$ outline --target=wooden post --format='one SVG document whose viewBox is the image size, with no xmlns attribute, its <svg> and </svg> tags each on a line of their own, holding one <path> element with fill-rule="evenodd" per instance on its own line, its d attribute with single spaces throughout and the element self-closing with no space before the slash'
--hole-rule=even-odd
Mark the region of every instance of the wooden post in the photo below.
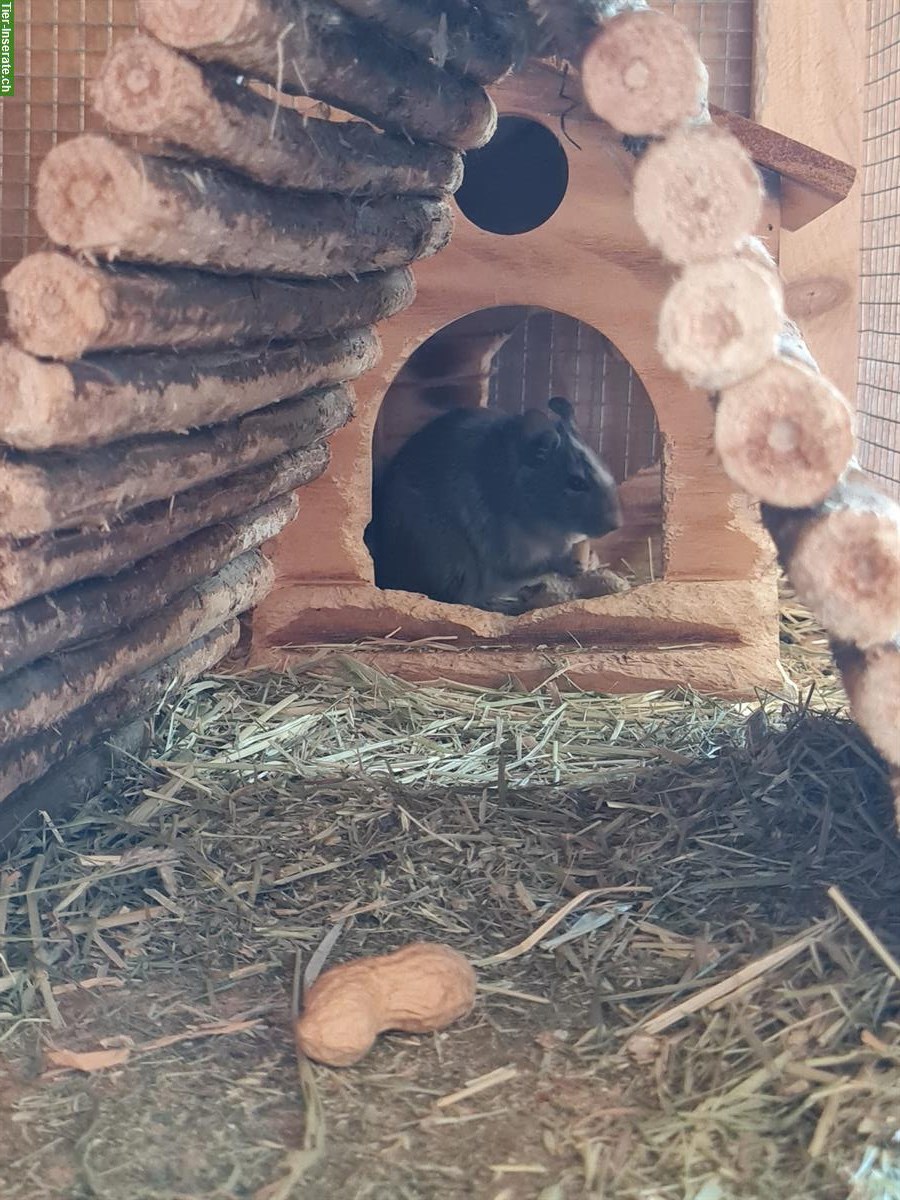
<svg viewBox="0 0 900 1200">
<path fill-rule="evenodd" d="M 68 363 L 44 362 L 7 343 L 0 343 L 0 427 L 6 444 L 20 450 L 94 447 L 137 435 L 178 432 L 228 421 L 311 389 L 356 379 L 375 364 L 380 355 L 380 342 L 373 330 L 353 330 L 338 336 L 272 347 L 185 352 L 158 352 L 102 354 Z"/>
<path fill-rule="evenodd" d="M 265 185 L 355 195 L 437 194 L 454 191 L 462 180 L 462 159 L 455 151 L 380 133 L 364 122 L 336 122 L 303 115 L 239 84 L 223 70 L 203 68 L 153 38 L 137 34 L 112 48 L 91 91 L 94 106 L 115 131 L 180 146 L 201 158 L 218 161 Z"/>
<path fill-rule="evenodd" d="M 693 40 L 676 18 L 654 10 L 636 10 L 616 15 L 595 34 L 583 54 L 580 68 L 583 93 L 589 108 L 621 133 L 636 136 L 660 136 L 687 122 L 701 118 L 706 112 L 708 74 Z"/>
<path fill-rule="evenodd" d="M 680 374 L 692 386 L 713 392 L 737 383 L 753 375 L 775 356 L 784 322 L 780 282 L 776 274 L 744 258 L 733 256 L 687 266 L 668 292 L 660 311 L 658 347 L 667 366 Z"/>
<path fill-rule="evenodd" d="M 95 795 L 108 781 L 113 770 L 133 763 L 144 756 L 149 747 L 150 731 L 147 717 L 142 713 L 141 718 L 122 725 L 102 735 L 88 748 L 76 747 L 71 756 L 59 762 L 54 756 L 48 759 L 49 769 L 37 779 L 23 785 L 5 799 L 0 798 L 0 849 L 5 849 L 21 831 L 40 824 L 45 826 L 44 813 L 58 823 L 82 805 L 87 797 Z M 3 768 L 0 764 L 0 794 L 4 787 Z M 24 755 L 17 762 L 15 771 L 22 772 Z"/>
<path fill-rule="evenodd" d="M 722 391 L 716 412 L 715 445 L 727 474 L 753 498 L 775 506 L 797 508 L 820 503 L 846 470 L 854 450 L 853 415 L 842 395 L 824 377 L 798 362 L 784 358 L 774 359 L 753 377 Z"/>
<path fill-rule="evenodd" d="M 323 473 L 329 460 L 329 449 L 323 442 L 300 450 L 290 452 L 268 463 L 195 486 L 175 496 L 144 505 L 106 526 L 47 534 L 24 541 L 0 539 L 0 609 L 5 609 L 87 578 L 110 576 L 155 552 L 215 523 L 241 518 L 247 511 L 311 482 Z"/>
<path fill-rule="evenodd" d="M 173 496 L 191 487 L 274 458 L 290 450 L 299 449 L 328 436 L 347 422 L 353 411 L 353 395 L 345 385 L 337 385 L 282 402 L 234 421 L 185 435 L 167 434 L 116 443 L 74 455 L 19 455 L 0 461 L 0 522 L 9 536 L 21 538 L 65 528 L 76 528 L 93 522 L 106 523 L 111 517 L 155 500 Z"/>
<path fill-rule="evenodd" d="M 900 504 L 878 490 L 871 482 L 858 474 L 840 483 L 818 509 L 795 511 L 763 506 L 763 519 L 776 544 L 783 567 L 797 595 L 833 637 L 866 650 L 888 642 L 900 633 Z"/>
<path fill-rule="evenodd" d="M 168 0 L 139 0 L 138 8 L 140 25 L 167 45 L 186 51 L 199 61 L 224 63 L 289 93 L 309 95 L 415 139 L 468 150 L 488 142 L 496 126 L 496 110 L 486 93 L 476 83 L 432 65 L 407 49 L 385 38 L 371 23 L 361 21 L 325 0 Z"/>
<path fill-rule="evenodd" d="M 481 7 L 464 0 L 340 0 L 341 6 L 362 19 L 380 25 L 388 36 L 414 49 L 440 67 L 447 66 L 483 84 L 495 83 L 512 68 L 515 56 L 513 42 L 496 23 L 492 22 Z"/>
<path fill-rule="evenodd" d="M 851 714 L 881 755 L 895 768 L 900 767 L 900 640 L 863 651 L 857 648 L 839 644 L 835 646 L 835 655 L 850 703 Z"/>
<path fill-rule="evenodd" d="M 287 495 L 266 503 L 242 516 L 197 532 L 170 547 L 141 560 L 135 567 L 107 579 L 92 579 L 35 599 L 0 614 L 0 674 L 7 675 L 34 661 L 77 644 L 96 640 L 155 612 L 162 612 L 185 589 L 221 569 L 226 563 L 276 536 L 296 515 L 298 506 L 295 495 Z"/>
<path fill-rule="evenodd" d="M 333 335 L 378 323 L 410 306 L 415 295 L 415 284 L 409 268 L 397 268 L 360 276 L 306 281 L 249 276 L 225 276 L 183 269 L 157 269 L 124 265 L 100 266 L 53 251 L 36 253 L 21 260 L 1 281 L 7 302 L 9 327 L 21 346 L 33 355 L 70 361 L 89 351 L 228 346 Z"/>
<path fill-rule="evenodd" d="M 144 670 L 249 609 L 268 592 L 274 580 L 274 570 L 258 550 L 251 550 L 222 568 L 216 575 L 182 592 L 162 610 L 103 639 L 62 652 L 0 680 L 0 744 L 7 745 L 49 728 L 121 681 Z"/>
<path fill-rule="evenodd" d="M 752 160 L 736 138 L 714 125 L 678 130 L 665 140 L 651 145 L 639 162 L 634 176 L 633 197 L 635 219 L 649 242 L 670 261 L 679 265 L 711 259 L 734 253 L 756 230 L 762 212 L 763 190 L 761 179 Z"/>
<path fill-rule="evenodd" d="M 408 196 L 359 199 L 321 194 L 308 195 L 262 188 L 209 166 L 140 155 L 98 135 L 83 135 L 60 144 L 48 153 L 39 169 L 36 210 L 39 221 L 51 239 L 59 245 L 109 258 L 174 265 L 202 266 L 221 271 L 323 277 L 401 266 L 436 253 L 449 239 L 453 219 L 447 201 Z"/>
<path fill-rule="evenodd" d="M 98 698 L 74 712 L 54 728 L 42 730 L 29 739 L 0 747 L 0 801 L 5 802 L 20 787 L 37 779 L 70 755 L 97 742 L 111 730 L 134 719 L 151 713 L 172 689 L 182 688 L 211 668 L 236 646 L 240 632 L 237 620 L 231 620 L 145 671 L 121 682 Z"/>
</svg>

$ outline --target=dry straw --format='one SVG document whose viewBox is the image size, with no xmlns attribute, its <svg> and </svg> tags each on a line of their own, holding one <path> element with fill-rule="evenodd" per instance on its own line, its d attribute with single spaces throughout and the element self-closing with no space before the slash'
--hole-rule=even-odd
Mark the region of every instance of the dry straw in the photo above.
<svg viewBox="0 0 900 1200">
<path fill-rule="evenodd" d="M 235 1182 L 260 1200 L 350 1195 L 355 1178 L 369 1179 L 373 1195 L 498 1195 L 589 1196 L 849 1200 L 891 1200 L 892 1138 L 900 1109 L 900 1030 L 894 962 L 900 937 L 900 848 L 892 830 L 884 769 L 851 723 L 829 712 L 843 703 L 822 635 L 805 612 L 786 600 L 781 634 L 790 689 L 752 704 L 726 705 L 688 695 L 611 698 L 548 687 L 526 694 L 451 686 L 417 687 L 383 675 L 348 652 L 320 651 L 292 674 L 202 680 L 160 713 L 150 767 L 116 779 L 75 817 L 21 837 L 0 877 L 0 1040 L 22 1079 L 40 1064 L 50 1078 L 11 1107 L 22 1142 L 0 1170 L 3 1197 L 39 1196 L 60 1146 L 73 1146 L 77 1170 L 98 1198 L 228 1194 Z M 438 1039 L 388 1037 L 353 1072 L 333 1073 L 295 1064 L 289 1029 L 290 980 L 357 953 L 383 952 L 415 938 L 445 941 L 481 963 L 476 1014 Z"/>
</svg>

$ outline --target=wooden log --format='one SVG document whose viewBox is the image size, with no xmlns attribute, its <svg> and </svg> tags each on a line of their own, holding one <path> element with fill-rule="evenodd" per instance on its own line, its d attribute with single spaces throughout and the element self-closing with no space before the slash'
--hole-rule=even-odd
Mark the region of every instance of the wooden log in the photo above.
<svg viewBox="0 0 900 1200">
<path fill-rule="evenodd" d="M 859 472 L 840 482 L 818 509 L 786 510 L 763 506 L 762 517 L 778 549 L 780 561 L 797 595 L 833 638 L 868 649 L 900 636 L 900 504 L 880 491 Z"/>
<path fill-rule="evenodd" d="M 325 0 L 167 0 L 139 0 L 139 25 L 163 42 L 203 62 L 219 62 L 275 85 L 281 92 L 313 96 L 410 138 L 466 150 L 486 144 L 496 127 L 496 111 L 490 98 L 478 84 L 435 66 L 383 36 L 371 23 L 361 21 Z"/>
<path fill-rule="evenodd" d="M 46 814 L 58 825 L 82 806 L 88 798 L 99 792 L 116 772 L 124 773 L 147 753 L 151 738 L 149 723 L 145 717 L 123 725 L 99 736 L 87 749 L 76 749 L 72 756 L 60 761 L 55 757 L 49 761 L 49 770 L 38 778 L 25 783 L 3 800 L 3 775 L 0 767 L 0 851 L 8 849 L 13 853 L 12 840 L 25 831 L 39 828 Z"/>
<path fill-rule="evenodd" d="M 577 68 L 587 47 L 601 28 L 622 13 L 648 9 L 647 0 L 478 0 L 478 5 L 502 31 L 514 48 L 514 63 L 518 68 L 529 58 L 561 59 Z"/>
<path fill-rule="evenodd" d="M 357 273 L 405 265 L 438 252 L 449 239 L 452 223 L 451 209 L 445 200 L 406 196 L 360 199 L 269 190 L 212 167 L 141 155 L 98 135 L 83 135 L 56 146 L 45 156 L 38 174 L 36 212 L 49 237 L 59 245 L 113 259 L 172 265 L 197 265 L 220 271 L 320 277 Z"/>
<path fill-rule="evenodd" d="M 218 523 L 238 518 L 248 511 L 307 484 L 322 474 L 330 458 L 327 444 L 321 443 L 283 455 L 271 462 L 188 489 L 174 497 L 144 505 L 105 527 L 47 534 L 21 542 L 0 540 L 0 609 L 5 609 L 81 580 L 109 576 L 194 533 Z"/>
<path fill-rule="evenodd" d="M 841 671 L 853 718 L 868 737 L 877 751 L 894 767 L 900 767 L 900 640 L 866 650 L 841 644 L 834 645 L 835 659 Z"/>
<path fill-rule="evenodd" d="M 54 728 L 41 731 L 29 739 L 0 748 L 0 814 L 4 811 L 7 800 L 17 789 L 39 778 L 68 756 L 106 736 L 109 731 L 140 716 L 145 717 L 153 711 L 171 689 L 183 687 L 210 669 L 235 647 L 239 638 L 239 623 L 231 620 L 150 668 L 121 682 L 85 706 L 75 711 Z"/>
<path fill-rule="evenodd" d="M 328 436 L 348 422 L 353 410 L 352 392 L 340 384 L 285 401 L 234 421 L 185 435 L 168 434 L 130 440 L 76 454 L 36 454 L 10 453 L 0 463 L 0 526 L 10 537 L 21 538 L 50 531 L 109 521 L 114 515 L 181 492 L 206 481 L 273 459 L 290 450 L 299 449 Z"/>
<path fill-rule="evenodd" d="M 776 355 L 785 320 L 781 285 L 776 275 L 746 259 L 734 256 L 688 265 L 667 293 L 660 312 L 658 348 L 668 367 L 677 372 L 692 386 L 714 392 L 752 376 Z"/>
<path fill-rule="evenodd" d="M 650 146 L 635 170 L 633 200 L 635 217 L 647 240 L 670 261 L 679 265 L 731 255 L 754 231 L 762 214 L 763 190 L 761 178 L 748 154 L 734 136 L 709 124 L 677 131 L 664 141 Z"/>
<path fill-rule="evenodd" d="M 26 667 L 0 681 L 0 745 L 29 737 L 52 726 L 123 680 L 148 668 L 251 608 L 268 593 L 274 581 L 274 569 L 258 550 L 251 550 L 226 565 L 214 576 L 183 591 L 162 610 L 106 638 L 62 652 Z"/>
<path fill-rule="evenodd" d="M 140 268 L 126 265 L 98 266 L 57 251 L 43 251 L 23 258 L 2 280 L 10 330 L 25 351 L 43 357 L 72 360 L 89 351 L 175 347 L 239 346 L 259 342 L 311 338 L 375 324 L 407 308 L 415 297 L 415 282 L 409 268 L 397 268 L 350 278 L 301 281 L 251 276 L 225 276 L 182 269 Z"/>
<path fill-rule="evenodd" d="M 91 91 L 94 107 L 114 130 L 180 146 L 203 158 L 215 160 L 245 174 L 260 184 L 307 191 L 365 195 L 394 195 L 404 193 L 432 195 L 455 191 L 462 179 L 462 157 L 453 150 L 380 133 L 364 122 L 335 122 L 306 116 L 271 101 L 235 81 L 221 69 L 203 68 L 153 38 L 138 33 L 112 48 Z"/>
<path fill-rule="evenodd" d="M 513 40 L 488 19 L 481 7 L 464 0 L 337 0 L 340 6 L 360 18 L 380 25 L 389 37 L 415 50 L 440 67 L 446 66 L 483 84 L 495 83 L 510 71 L 515 61 Z"/>
<path fill-rule="evenodd" d="M 338 336 L 255 349 L 198 351 L 189 355 L 176 352 L 108 353 L 66 363 L 40 361 L 10 343 L 0 343 L 0 436 L 7 445 L 21 451 L 93 447 L 136 435 L 176 432 L 225 422 L 315 388 L 356 379 L 375 364 L 381 354 L 379 339 L 373 330 L 353 330 Z"/>
<path fill-rule="evenodd" d="M 820 504 L 845 471 L 854 452 L 854 416 L 840 392 L 820 375 L 796 361 L 775 358 L 752 378 L 721 391 L 715 419 L 715 445 L 727 475 L 753 498 L 778 507 L 797 508 Z"/>
<path fill-rule="evenodd" d="M 540 44 L 546 44 L 546 36 L 541 30 L 526 0 L 477 0 L 478 6 L 501 39 L 510 46 L 514 70 L 521 68 L 530 57 L 544 57 Z"/>
<path fill-rule="evenodd" d="M 594 35 L 583 54 L 580 67 L 583 95 L 591 110 L 621 133 L 634 136 L 663 136 L 679 126 L 706 116 L 708 75 L 695 43 L 680 22 L 667 14 L 651 10 L 625 11 L 613 18 Z"/>
<path fill-rule="evenodd" d="M 229 561 L 275 537 L 297 514 L 297 497 L 289 494 L 263 504 L 245 515 L 195 533 L 167 549 L 141 560 L 134 568 L 110 578 L 80 583 L 32 600 L 0 614 L 0 674 L 8 674 L 40 658 L 111 633 L 166 606 L 189 586 L 221 569 Z"/>
</svg>

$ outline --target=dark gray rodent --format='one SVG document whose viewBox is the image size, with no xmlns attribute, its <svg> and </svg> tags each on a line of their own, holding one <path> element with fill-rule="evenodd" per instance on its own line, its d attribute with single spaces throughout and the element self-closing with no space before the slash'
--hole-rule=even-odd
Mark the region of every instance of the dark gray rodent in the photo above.
<svg viewBox="0 0 900 1200">
<path fill-rule="evenodd" d="M 417 592 L 438 600 L 498 611 L 518 611 L 514 598 L 521 588 L 548 573 L 574 575 L 579 569 L 570 548 L 581 536 L 600 537 L 621 525 L 621 510 L 613 476 L 581 439 L 575 427 L 572 405 L 558 396 L 548 402 L 553 416 L 535 409 L 513 416 L 486 409 L 456 409 L 442 416 L 414 435 L 390 462 L 373 489 L 373 516 L 365 535 L 379 587 Z"/>
</svg>

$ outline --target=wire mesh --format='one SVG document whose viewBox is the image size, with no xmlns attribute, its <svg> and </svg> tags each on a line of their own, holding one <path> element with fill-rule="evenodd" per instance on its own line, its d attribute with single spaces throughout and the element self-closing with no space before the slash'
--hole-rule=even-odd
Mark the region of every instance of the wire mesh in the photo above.
<svg viewBox="0 0 900 1200">
<path fill-rule="evenodd" d="M 709 98 L 712 103 L 745 116 L 751 116 L 752 97 L 755 0 L 652 0 L 652 6 L 675 16 L 697 40 L 701 55 L 709 72 Z"/>
<path fill-rule="evenodd" d="M 45 239 L 34 214 L 34 189 L 38 168 L 45 155 L 57 142 L 77 134 L 103 127 L 87 104 L 87 89 L 114 40 L 132 30 L 136 23 L 135 0 L 29 0 L 16 6 L 16 94 L 0 104 L 0 277 L 23 256 L 41 247 Z"/>
<path fill-rule="evenodd" d="M 866 105 L 861 254 L 861 301 L 858 416 L 860 459 L 862 466 L 900 499 L 900 11 L 895 0 L 869 0 L 869 45 Z"/>
</svg>

